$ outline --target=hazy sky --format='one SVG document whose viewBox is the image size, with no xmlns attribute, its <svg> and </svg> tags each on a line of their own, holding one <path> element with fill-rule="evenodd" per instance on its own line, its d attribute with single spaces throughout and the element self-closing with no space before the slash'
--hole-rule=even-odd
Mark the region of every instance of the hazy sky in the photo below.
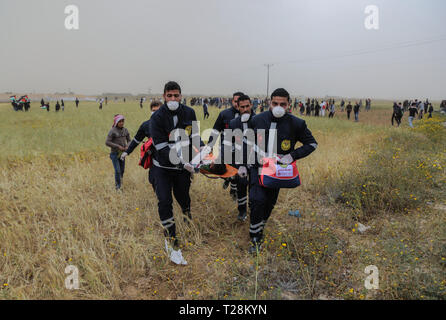
<svg viewBox="0 0 446 320">
<path fill-rule="evenodd" d="M 161 92 L 166 81 L 175 80 L 179 82 L 185 94 L 228 94 L 240 90 L 250 94 L 266 94 L 266 63 L 273 63 L 270 72 L 270 88 L 284 87 L 293 95 L 316 96 L 331 95 L 380 98 L 446 98 L 446 1 L 442 0 L 173 0 L 25 0 L 0 0 L 0 91 L 39 92 L 63 92 L 69 89 L 77 93 L 94 94 L 111 92 L 148 93 L 149 87 L 152 93 Z M 79 7 L 79 30 L 65 30 L 65 7 L 71 3 Z M 364 25 L 367 15 L 364 11 L 367 5 L 376 5 L 379 9 L 379 30 L 367 30 Z"/>
</svg>

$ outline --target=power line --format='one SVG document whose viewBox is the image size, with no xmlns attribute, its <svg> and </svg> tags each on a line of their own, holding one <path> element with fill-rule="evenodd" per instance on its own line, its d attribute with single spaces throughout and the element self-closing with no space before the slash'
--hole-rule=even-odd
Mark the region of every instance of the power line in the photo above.
<svg viewBox="0 0 446 320">
<path fill-rule="evenodd" d="M 348 53 L 336 55 L 329 57 L 309 58 L 289 61 L 283 62 L 275 62 L 275 64 L 289 64 L 296 63 L 311 62 L 328 60 L 337 58 L 341 58 L 376 53 L 389 50 L 402 48 L 422 46 L 428 44 L 432 43 L 446 40 L 446 35 L 443 35 L 436 38 L 432 39 L 423 40 L 407 41 L 395 44 L 380 48 L 370 49 L 366 49 L 355 51 Z"/>
</svg>

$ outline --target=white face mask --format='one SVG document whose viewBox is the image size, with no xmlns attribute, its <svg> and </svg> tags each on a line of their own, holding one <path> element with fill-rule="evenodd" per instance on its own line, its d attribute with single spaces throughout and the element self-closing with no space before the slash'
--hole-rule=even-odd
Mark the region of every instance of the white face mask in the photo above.
<svg viewBox="0 0 446 320">
<path fill-rule="evenodd" d="M 151 114 L 152 116 L 154 113 L 154 111 L 152 111 Z"/>
<path fill-rule="evenodd" d="M 277 106 L 272 108 L 272 112 L 274 116 L 274 117 L 279 118 L 283 117 L 284 116 L 286 111 L 285 110 L 283 107 Z"/>
<path fill-rule="evenodd" d="M 241 115 L 241 120 L 242 122 L 246 122 L 250 119 L 250 115 L 249 113 L 245 113 Z"/>
<path fill-rule="evenodd" d="M 177 110 L 179 106 L 179 102 L 175 101 L 170 101 L 168 102 L 167 103 L 167 107 L 170 109 L 168 110 L 175 111 Z"/>
</svg>

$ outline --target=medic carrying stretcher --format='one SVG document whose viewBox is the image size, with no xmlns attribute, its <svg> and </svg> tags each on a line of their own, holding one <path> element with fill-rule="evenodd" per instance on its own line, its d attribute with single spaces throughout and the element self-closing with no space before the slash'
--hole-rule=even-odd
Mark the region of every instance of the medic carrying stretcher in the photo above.
<svg viewBox="0 0 446 320">
<path fill-rule="evenodd" d="M 197 173 L 199 172 L 211 179 L 226 178 L 232 177 L 236 175 L 238 170 L 232 166 L 225 164 L 216 164 L 215 162 L 216 158 L 210 152 L 210 147 L 204 147 L 194 158 L 191 163 L 193 164 Z M 153 142 L 151 137 L 141 145 L 141 151 L 139 165 L 146 169 L 151 168 L 153 164 L 152 159 L 152 154 Z"/>
</svg>

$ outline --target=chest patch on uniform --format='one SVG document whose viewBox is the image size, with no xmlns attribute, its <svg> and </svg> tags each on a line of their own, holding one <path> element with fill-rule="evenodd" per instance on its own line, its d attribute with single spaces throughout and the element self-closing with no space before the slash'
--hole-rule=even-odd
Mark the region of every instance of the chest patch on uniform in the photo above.
<svg viewBox="0 0 446 320">
<path fill-rule="evenodd" d="M 191 135 L 192 131 L 192 126 L 190 125 L 186 127 L 185 130 L 186 133 L 189 137 Z"/>
<path fill-rule="evenodd" d="M 290 149 L 291 145 L 290 140 L 283 140 L 281 144 L 281 149 L 285 151 L 288 151 Z"/>
</svg>

